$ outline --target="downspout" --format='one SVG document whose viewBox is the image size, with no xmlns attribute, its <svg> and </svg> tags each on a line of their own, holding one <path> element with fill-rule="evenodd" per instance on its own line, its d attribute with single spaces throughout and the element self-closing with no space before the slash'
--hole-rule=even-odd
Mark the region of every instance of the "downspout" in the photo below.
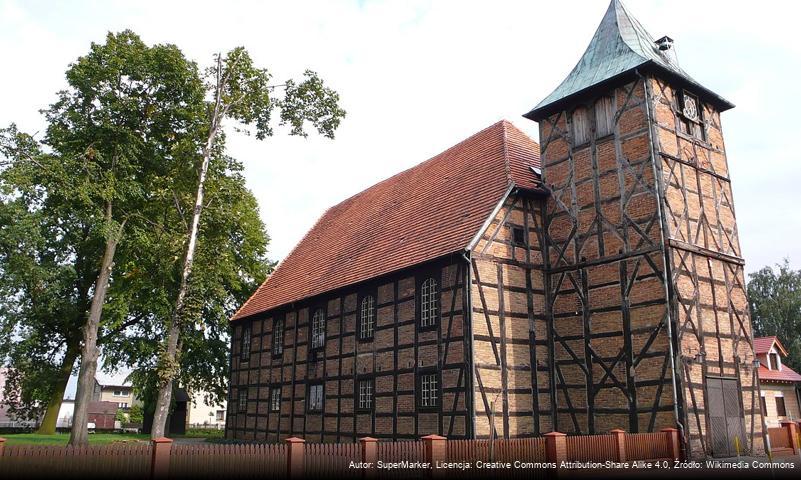
<svg viewBox="0 0 801 480">
<path fill-rule="evenodd" d="M 669 278 L 670 272 L 668 250 L 665 238 L 666 227 L 662 207 L 662 202 L 664 195 L 662 188 L 662 178 L 660 174 L 660 169 L 657 169 L 657 159 L 654 144 L 656 138 L 654 128 L 654 119 L 651 107 L 652 92 L 649 87 L 648 78 L 642 75 L 636 68 L 634 73 L 642 80 L 645 93 L 646 116 L 648 124 L 650 138 L 649 145 L 649 153 L 651 157 L 653 173 L 658 196 L 657 201 L 657 211 L 660 221 L 660 240 L 662 244 L 662 248 L 664 267 L 663 281 L 666 297 L 666 314 L 670 365 L 671 371 L 673 406 L 674 419 L 678 428 L 684 452 L 684 458 L 688 458 L 687 454 L 689 446 L 685 441 L 685 430 L 679 414 L 678 395 L 678 385 L 676 377 L 676 367 L 673 343 L 674 341 L 671 312 L 672 304 L 671 288 Z"/>
<path fill-rule="evenodd" d="M 462 257 L 466 263 L 465 288 L 465 299 L 466 303 L 465 307 L 466 311 L 464 317 L 469 330 L 469 344 L 466 353 L 466 357 L 469 369 L 469 376 L 466 375 L 466 381 L 469 377 L 469 385 L 466 386 L 466 394 L 470 393 L 469 402 L 469 423 L 470 433 L 468 437 L 475 438 L 476 426 L 475 392 L 474 387 L 475 383 L 474 378 L 475 373 L 473 363 L 473 352 L 474 338 L 471 294 L 472 286 L 472 267 L 471 250 L 467 249 L 462 252 Z"/>
</svg>

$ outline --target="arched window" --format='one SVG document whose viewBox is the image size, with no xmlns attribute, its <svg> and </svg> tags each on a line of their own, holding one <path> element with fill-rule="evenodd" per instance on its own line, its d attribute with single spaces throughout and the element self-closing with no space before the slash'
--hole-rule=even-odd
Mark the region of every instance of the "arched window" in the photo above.
<svg viewBox="0 0 801 480">
<path fill-rule="evenodd" d="M 360 338 L 363 339 L 372 338 L 374 333 L 375 319 L 375 304 L 374 297 L 370 295 L 363 297 L 361 302 L 360 315 Z"/>
<path fill-rule="evenodd" d="M 429 278 L 422 283 L 420 293 L 420 327 L 430 327 L 436 325 L 438 313 L 438 300 L 437 281 L 433 278 Z"/>
<path fill-rule="evenodd" d="M 319 348 L 324 346 L 325 340 L 325 314 L 323 309 L 317 309 L 314 313 L 312 321 L 312 348 Z"/>
</svg>

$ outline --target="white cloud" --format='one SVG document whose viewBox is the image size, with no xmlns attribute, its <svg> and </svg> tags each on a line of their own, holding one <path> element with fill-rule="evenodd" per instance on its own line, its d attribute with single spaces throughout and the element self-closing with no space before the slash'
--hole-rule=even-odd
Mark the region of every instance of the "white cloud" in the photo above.
<svg viewBox="0 0 801 480">
<path fill-rule="evenodd" d="M 0 78 L 2 101 L 0 125 L 14 120 L 31 131 L 42 127 L 36 110 L 46 105 L 63 83 L 63 72 L 69 62 L 86 51 L 91 41 L 102 42 L 106 31 L 132 28 L 148 42 L 172 42 L 203 65 L 213 53 L 239 44 L 247 46 L 260 64 L 270 67 L 278 79 L 298 74 L 308 67 L 317 70 L 340 94 L 348 114 L 335 140 L 276 137 L 265 142 L 230 136 L 230 153 L 245 162 L 248 184 L 257 196 L 272 239 L 272 256 L 280 260 L 326 208 L 379 180 L 430 157 L 501 118 L 508 118 L 536 138 L 536 124 L 519 117 L 556 86 L 578 60 L 608 4 L 607 0 L 548 2 L 517 1 L 307 2 L 96 2 L 90 1 L 28 3 L 0 0 L 0 51 L 5 52 L 6 70 Z M 800 103 L 791 83 L 801 76 L 801 49 L 795 39 L 796 4 L 764 1 L 756 9 L 752 2 L 628 0 L 629 7 L 655 37 L 667 33 L 676 39 L 681 63 L 697 80 L 742 106 L 724 114 L 724 127 L 733 178 L 742 244 L 750 271 L 789 255 L 797 267 L 801 264 L 801 243 L 796 240 L 801 219 L 793 206 L 800 198 L 792 179 L 799 178 L 799 152 L 786 146 L 801 135 L 795 115 Z"/>
</svg>

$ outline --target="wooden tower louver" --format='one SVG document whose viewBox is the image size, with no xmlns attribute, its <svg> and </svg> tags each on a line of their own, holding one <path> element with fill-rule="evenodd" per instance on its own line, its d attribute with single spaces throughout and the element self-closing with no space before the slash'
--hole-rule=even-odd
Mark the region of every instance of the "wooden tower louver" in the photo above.
<svg viewBox="0 0 801 480">
<path fill-rule="evenodd" d="M 690 456 L 734 456 L 736 446 L 755 455 L 764 451 L 763 428 L 741 253 L 719 113 L 734 106 L 694 80 L 678 66 L 668 38 L 656 42 L 618 0 L 612 1 L 584 55 L 565 80 L 525 117 L 539 121 L 543 183 L 551 190 L 544 212 L 545 324 L 550 377 L 538 386 L 539 396 L 549 399 L 550 412 L 540 410 L 540 423 L 562 432 L 592 434 L 622 427 L 634 432 L 652 431 L 672 425 L 680 429 Z"/>
</svg>

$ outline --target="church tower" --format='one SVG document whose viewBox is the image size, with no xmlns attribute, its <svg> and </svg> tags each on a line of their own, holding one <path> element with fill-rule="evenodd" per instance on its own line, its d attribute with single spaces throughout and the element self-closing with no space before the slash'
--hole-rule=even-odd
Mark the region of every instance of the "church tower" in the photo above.
<svg viewBox="0 0 801 480">
<path fill-rule="evenodd" d="M 539 123 L 543 182 L 550 191 L 545 214 L 546 314 L 550 348 L 550 379 L 540 392 L 550 397 L 551 413 L 540 423 L 566 433 L 596 434 L 620 427 L 632 432 L 654 432 L 666 427 L 679 428 L 688 457 L 736 455 L 736 450 L 758 454 L 764 451 L 763 427 L 743 267 L 720 115 L 733 105 L 689 76 L 677 63 L 669 36 L 655 41 L 618 0 L 612 0 L 593 38 L 577 65 L 557 88 L 525 116 Z"/>
</svg>

